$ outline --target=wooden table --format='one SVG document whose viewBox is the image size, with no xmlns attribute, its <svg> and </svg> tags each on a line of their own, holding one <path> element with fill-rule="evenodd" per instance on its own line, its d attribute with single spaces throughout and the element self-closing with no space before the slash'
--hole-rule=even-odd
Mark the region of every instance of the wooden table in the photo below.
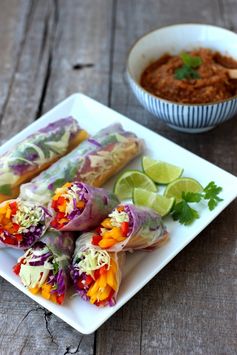
<svg viewBox="0 0 237 355">
<path fill-rule="evenodd" d="M 237 176 L 237 124 L 236 118 L 207 133 L 192 136 L 174 131 L 155 119 L 139 105 L 124 80 L 124 69 L 127 52 L 134 40 L 150 29 L 174 23 L 195 22 L 214 24 L 236 30 L 237 1 L 185 0 L 181 1 L 147 0 L 16 0 L 1 0 L 0 15 L 0 109 L 1 125 L 0 138 L 2 143 L 25 127 L 67 96 L 75 92 L 83 92 L 161 134 L 171 140 Z M 49 312 L 38 305 L 7 282 L 0 278 L 0 354 L 127 354 L 236 354 L 236 260 L 234 254 L 237 229 L 237 205 L 236 200 L 140 292 L 98 330 L 95 334 L 83 336 Z"/>
</svg>

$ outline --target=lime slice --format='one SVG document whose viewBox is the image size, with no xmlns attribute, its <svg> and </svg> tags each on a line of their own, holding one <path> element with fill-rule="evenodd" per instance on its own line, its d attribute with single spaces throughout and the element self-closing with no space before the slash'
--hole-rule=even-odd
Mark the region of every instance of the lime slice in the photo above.
<svg viewBox="0 0 237 355">
<path fill-rule="evenodd" d="M 200 183 L 196 180 L 191 178 L 179 178 L 169 184 L 166 188 L 165 193 L 164 191 L 164 196 L 169 198 L 173 196 L 176 200 L 176 203 L 180 201 L 182 197 L 182 192 L 200 192 L 204 189 L 203 188 Z"/>
<path fill-rule="evenodd" d="M 142 166 L 144 171 L 151 179 L 157 183 L 163 184 L 167 184 L 173 181 L 181 176 L 183 172 L 183 169 L 174 165 L 161 161 L 155 160 L 147 156 L 144 156 L 142 160 Z"/>
<path fill-rule="evenodd" d="M 134 188 L 137 187 L 143 188 L 143 189 L 154 192 L 157 191 L 157 187 L 154 183 L 148 176 L 141 172 L 136 170 L 129 170 L 124 173 L 120 176 L 119 177 L 115 183 L 114 188 L 114 193 L 121 199 L 127 199 L 132 197 L 132 193 Z"/>
<path fill-rule="evenodd" d="M 144 206 L 152 208 L 162 216 L 162 217 L 168 214 L 171 210 L 173 206 L 175 201 L 175 197 L 168 198 L 164 196 L 139 188 L 135 188 L 133 191 L 133 202 L 135 205 Z"/>
</svg>

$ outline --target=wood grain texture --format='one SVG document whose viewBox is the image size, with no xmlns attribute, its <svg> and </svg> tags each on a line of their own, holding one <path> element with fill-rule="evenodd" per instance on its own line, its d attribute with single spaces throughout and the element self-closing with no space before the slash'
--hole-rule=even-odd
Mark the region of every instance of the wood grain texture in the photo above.
<svg viewBox="0 0 237 355">
<path fill-rule="evenodd" d="M 11 285 L 2 279 L 0 279 L 1 298 L 0 307 L 0 323 L 1 327 L 0 332 L 0 354 L 12 355 L 13 354 L 20 354 L 24 355 L 33 354 L 39 355 L 40 354 L 82 354 L 93 354 L 93 348 L 94 336 L 81 336 L 78 332 L 27 297 L 23 293 L 19 292 Z"/>
<path fill-rule="evenodd" d="M 214 354 L 236 354 L 236 328 L 235 324 L 236 300 L 236 262 L 235 258 L 236 242 L 236 229 L 237 205 L 236 200 L 221 216 L 205 230 L 137 295 L 97 332 L 96 343 L 97 354 Z M 116 10 L 115 39 L 113 57 L 113 67 L 111 91 L 111 106 L 117 110 L 185 147 L 235 174 L 237 173 L 236 159 L 237 147 L 237 126 L 235 120 L 230 121 L 207 134 L 193 135 L 178 133 L 165 126 L 141 107 L 132 94 L 124 78 L 125 62 L 128 50 L 134 40 L 144 33 L 154 28 L 175 23 L 192 22 L 209 23 L 233 28 L 234 23 L 233 19 L 237 12 L 237 7 L 235 2 L 200 1 L 196 2 L 183 1 L 178 4 L 176 1 L 163 1 L 141 0 L 136 3 L 132 1 L 123 2 L 117 1 Z M 215 177 L 206 177 L 210 179 Z"/>
<path fill-rule="evenodd" d="M 79 91 L 83 91 L 105 103 L 108 102 L 109 71 L 111 38 L 110 33 L 112 6 L 105 0 L 87 1 L 53 1 L 49 0 L 33 1 L 24 0 L 19 3 L 15 1 L 5 1 L 5 7 L 1 13 L 0 18 L 6 22 L 0 22 L 0 29 L 10 23 L 4 35 L 0 32 L 0 47 L 2 48 L 8 44 L 7 52 L 3 57 L 0 68 L 0 78 L 5 80 L 3 103 L 0 107 L 1 111 L 1 140 L 4 141 L 36 119 L 41 114 L 72 93 Z M 39 306 L 8 283 L 0 279 L 0 354 L 93 354 L 94 342 L 94 335 L 88 336 L 82 336 L 68 325 L 50 313 Z M 5 78 L 7 66 L 12 70 Z M 76 64 L 79 69 L 72 69 Z"/>
<path fill-rule="evenodd" d="M 174 23 L 189 22 L 210 23 L 237 30 L 236 22 L 237 4 L 235 0 L 198 0 L 167 1 L 163 0 L 63 0 L 2 0 L 0 16 L 0 47 L 5 49 L 0 54 L 0 114 L 0 138 L 2 142 L 6 140 L 70 94 L 80 91 L 106 104 L 212 162 L 237 176 L 237 120 L 232 120 L 205 134 L 192 135 L 177 133 L 155 119 L 139 105 L 127 85 L 124 75 L 127 52 L 134 40 L 150 29 Z M 237 202 L 235 201 L 139 293 L 109 320 L 94 334 L 83 337 L 65 323 L 38 305 L 0 277 L 0 354 L 92 354 L 96 355 L 159 354 L 206 354 L 236 354 L 236 275 L 236 238 Z"/>
<path fill-rule="evenodd" d="M 15 31 L 16 36 L 18 37 L 18 26 L 23 27 L 22 36 L 20 40 L 21 46 L 16 57 L 16 62 L 12 76 L 7 96 L 4 103 L 1 115 L 1 124 L 0 139 L 3 140 L 8 136 L 16 133 L 34 120 L 38 112 L 45 81 L 47 74 L 47 70 L 54 33 L 55 21 L 55 6 L 53 1 L 49 0 L 44 0 L 43 2 L 37 1 L 22 1 L 19 7 L 19 15 L 14 19 L 17 24 Z M 20 12 L 22 8 L 26 8 L 26 15 L 21 19 Z M 23 26 L 21 21 L 25 22 Z"/>
<path fill-rule="evenodd" d="M 105 0 L 67 1 L 58 1 L 58 22 L 55 34 L 55 41 L 52 53 L 52 62 L 49 69 L 49 75 L 45 98 L 43 105 L 44 112 L 69 95 L 78 92 L 82 92 L 106 104 L 108 103 L 109 89 L 110 57 L 111 45 L 112 7 L 112 2 Z"/>
</svg>

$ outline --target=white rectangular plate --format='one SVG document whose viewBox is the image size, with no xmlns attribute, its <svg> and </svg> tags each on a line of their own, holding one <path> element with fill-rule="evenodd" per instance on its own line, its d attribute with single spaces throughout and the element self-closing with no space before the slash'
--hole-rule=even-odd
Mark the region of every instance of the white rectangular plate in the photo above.
<svg viewBox="0 0 237 355">
<path fill-rule="evenodd" d="M 59 306 L 27 291 L 21 284 L 18 277 L 12 273 L 12 267 L 22 253 L 8 248 L 0 250 L 0 275 L 34 300 L 55 314 L 80 332 L 86 334 L 92 333 L 132 297 L 190 242 L 237 196 L 237 178 L 225 171 L 197 156 L 159 135 L 132 121 L 124 116 L 81 94 L 74 94 L 61 103 L 7 142 L 0 149 L 0 155 L 5 151 L 24 138 L 49 122 L 71 115 L 78 119 L 81 126 L 91 134 L 115 122 L 120 122 L 125 130 L 129 130 L 144 139 L 146 147 L 145 152 L 157 159 L 172 163 L 184 168 L 183 176 L 192 177 L 196 179 L 204 186 L 212 180 L 224 188 L 221 197 L 225 200 L 220 203 L 214 211 L 210 212 L 207 207 L 203 206 L 200 211 L 200 218 L 188 227 L 183 226 L 169 218 L 164 219 L 171 236 L 169 242 L 161 248 L 150 253 L 138 252 L 128 255 L 123 280 L 119 292 L 117 304 L 113 307 L 99 309 L 77 297 L 70 298 L 64 306 Z M 125 169 L 141 168 L 139 157 Z M 111 189 L 115 178 L 104 187 Z"/>
</svg>

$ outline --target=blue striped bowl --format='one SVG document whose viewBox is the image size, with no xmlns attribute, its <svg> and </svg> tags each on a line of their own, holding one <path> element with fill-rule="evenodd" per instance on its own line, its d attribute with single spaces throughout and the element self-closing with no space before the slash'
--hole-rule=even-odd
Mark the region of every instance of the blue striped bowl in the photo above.
<svg viewBox="0 0 237 355">
<path fill-rule="evenodd" d="M 129 53 L 127 64 L 127 71 L 128 81 L 133 92 L 141 104 L 150 112 L 176 130 L 192 133 L 197 133 L 207 131 L 224 122 L 234 116 L 237 112 L 237 97 L 235 97 L 215 103 L 205 104 L 180 104 L 157 97 L 145 90 L 140 85 L 140 78 L 142 73 L 147 66 L 165 53 L 177 54 L 185 50 L 191 50 L 199 47 L 203 47 L 218 51 L 222 54 L 237 58 L 237 35 L 234 33 L 225 29 L 209 25 L 189 24 L 171 26 L 153 31 L 142 37 L 134 44 Z"/>
</svg>

